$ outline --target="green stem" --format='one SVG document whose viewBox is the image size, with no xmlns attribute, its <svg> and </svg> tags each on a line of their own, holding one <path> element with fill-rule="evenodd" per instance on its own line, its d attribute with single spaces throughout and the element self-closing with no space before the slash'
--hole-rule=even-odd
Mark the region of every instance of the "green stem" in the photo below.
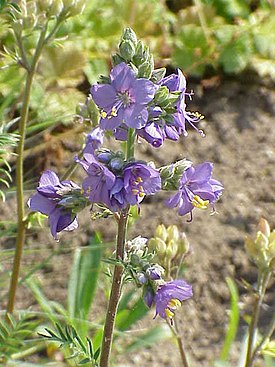
<svg viewBox="0 0 275 367">
<path fill-rule="evenodd" d="M 108 307 L 104 328 L 102 340 L 101 354 L 100 363 L 100 367 L 108 367 L 110 359 L 113 336 L 114 328 L 118 305 L 120 297 L 122 284 L 123 268 L 121 265 L 115 265 L 114 271 L 111 292 Z M 128 215 L 128 209 L 121 213 L 118 223 L 117 247 L 116 254 L 116 259 L 123 261 L 124 255 L 124 251 L 126 235 L 126 231 Z"/>
<path fill-rule="evenodd" d="M 252 355 L 252 359 L 254 360 L 254 359 L 261 350 L 264 345 L 267 341 L 273 334 L 275 330 L 275 313 L 272 318 L 271 322 L 266 332 L 262 338 L 261 342 L 259 344 L 255 349 Z"/>
<path fill-rule="evenodd" d="M 16 151 L 17 155 L 16 170 L 16 187 L 17 209 L 17 218 L 18 226 L 13 266 L 12 275 L 10 283 L 9 294 L 7 309 L 7 313 L 13 313 L 16 293 L 18 283 L 20 266 L 22 255 L 25 236 L 25 229 L 26 225 L 25 220 L 24 204 L 23 171 L 23 157 L 27 122 L 29 109 L 31 90 L 34 77 L 38 61 L 42 51 L 47 30 L 47 25 L 41 32 L 30 68 L 27 70 L 27 74 L 20 121 L 19 122 L 19 131 L 20 139 Z"/>
<path fill-rule="evenodd" d="M 182 366 L 184 367 L 188 367 L 188 365 L 187 358 L 185 353 L 182 339 L 179 333 L 179 331 L 177 325 L 176 318 L 174 318 L 174 324 L 175 326 L 173 327 L 168 319 L 166 319 L 166 321 L 169 327 L 176 339 L 182 362 Z"/>
<path fill-rule="evenodd" d="M 266 273 L 261 272 L 259 275 L 257 287 L 257 299 L 256 299 L 254 307 L 251 321 L 249 327 L 248 343 L 245 367 L 251 367 L 253 366 L 253 362 L 256 355 L 256 353 L 254 353 L 254 348 L 256 341 L 256 336 L 257 328 L 260 312 L 260 311 L 265 294 L 266 288 L 268 284 L 270 277 L 270 272 Z"/>
<path fill-rule="evenodd" d="M 111 291 L 105 322 L 102 340 L 100 363 L 100 367 L 108 367 L 110 362 L 111 350 L 113 338 L 115 320 L 117 314 L 117 310 L 121 293 L 123 272 L 124 268 L 120 265 L 116 265 L 114 269 Z M 127 224 L 129 211 L 129 205 L 126 209 L 121 212 L 118 221 L 118 233 L 117 238 L 116 259 L 123 261 L 124 257 L 125 245 L 127 228 Z M 134 158 L 134 153 L 135 129 L 129 129 L 128 136 L 126 151 L 126 160 Z"/>
</svg>

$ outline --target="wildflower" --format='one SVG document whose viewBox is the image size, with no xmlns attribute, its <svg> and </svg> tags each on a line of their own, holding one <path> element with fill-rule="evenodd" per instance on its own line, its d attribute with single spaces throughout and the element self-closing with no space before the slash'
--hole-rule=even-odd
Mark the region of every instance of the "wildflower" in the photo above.
<svg viewBox="0 0 275 367">
<path fill-rule="evenodd" d="M 92 96 L 95 102 L 101 110 L 101 117 L 100 124 L 102 129 L 108 130 L 112 130 L 118 127 L 123 123 L 129 127 L 139 129 L 146 125 L 148 118 L 147 104 L 153 99 L 157 87 L 150 81 L 144 78 L 136 78 L 132 69 L 125 63 L 120 63 L 111 70 L 110 77 L 110 84 L 96 84 L 92 86 L 91 91 Z"/>
<path fill-rule="evenodd" d="M 39 182 L 39 186 L 37 188 L 37 193 L 30 198 L 28 202 L 29 207 L 34 211 L 38 211 L 43 214 L 48 215 L 51 232 L 52 236 L 57 240 L 57 234 L 63 230 L 71 231 L 78 227 L 76 216 L 72 211 L 72 210 L 62 205 L 62 201 L 64 196 L 75 190 L 80 190 L 79 186 L 71 181 L 60 181 L 57 175 L 53 171 L 47 170 L 42 175 Z"/>
<path fill-rule="evenodd" d="M 179 185 L 177 193 L 165 202 L 169 208 L 179 207 L 178 213 L 182 216 L 190 212 L 192 216 L 192 210 L 196 207 L 202 209 L 206 209 L 209 203 L 213 206 L 220 196 L 222 192 L 223 188 L 222 184 L 218 181 L 211 178 L 213 167 L 213 163 L 206 162 L 195 167 L 188 167 L 183 173 Z"/>
<path fill-rule="evenodd" d="M 192 290 L 192 286 L 183 280 L 174 280 L 159 286 L 153 298 L 153 302 L 155 303 L 156 307 L 156 312 L 155 317 L 158 315 L 163 318 L 168 318 L 172 323 L 175 312 L 181 305 L 181 302 L 190 298 L 193 296 Z M 151 301 L 150 297 L 147 296 L 146 302 L 148 304 L 147 300 Z"/>
<path fill-rule="evenodd" d="M 170 134 L 174 133 L 174 139 L 168 136 L 167 137 L 172 140 L 176 140 L 176 131 L 179 135 L 183 134 L 185 136 L 189 135 L 188 134 L 186 128 L 186 122 L 188 122 L 194 129 L 200 133 L 200 135 L 204 136 L 203 131 L 198 129 L 195 124 L 199 122 L 203 117 L 203 116 L 196 112 L 194 113 L 186 110 L 185 96 L 187 95 L 191 98 L 192 93 L 186 93 L 186 80 L 183 74 L 180 69 L 177 69 L 177 74 L 172 74 L 166 77 L 162 80 L 161 84 L 167 87 L 170 92 L 174 92 L 178 91 L 182 93 L 181 94 L 179 99 L 176 105 L 177 112 L 173 114 L 173 124 L 169 126 L 170 128 Z"/>
<path fill-rule="evenodd" d="M 159 172 L 150 166 L 140 162 L 133 162 L 124 168 L 123 174 L 123 178 L 125 194 L 126 201 L 131 205 L 139 204 L 143 199 L 145 195 L 150 195 L 155 193 L 161 189 L 161 180 Z"/>
</svg>

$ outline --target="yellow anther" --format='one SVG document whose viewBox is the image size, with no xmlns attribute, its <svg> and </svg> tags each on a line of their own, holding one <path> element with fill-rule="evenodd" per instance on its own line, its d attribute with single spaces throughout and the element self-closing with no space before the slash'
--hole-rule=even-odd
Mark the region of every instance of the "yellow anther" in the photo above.
<svg viewBox="0 0 275 367">
<path fill-rule="evenodd" d="M 111 111 L 111 116 L 116 117 L 117 115 L 117 111 L 115 107 L 113 107 Z"/>
<path fill-rule="evenodd" d="M 100 113 L 100 114 L 102 118 L 106 118 L 107 116 L 107 114 L 103 109 Z"/>
<path fill-rule="evenodd" d="M 181 305 L 181 302 L 177 299 L 171 299 L 168 304 L 168 307 L 173 309 L 174 310 L 178 309 Z"/>
<path fill-rule="evenodd" d="M 132 189 L 132 193 L 135 195 L 139 194 L 139 190 L 137 189 Z"/>
<path fill-rule="evenodd" d="M 91 186 L 89 186 L 86 191 L 88 194 L 91 192 Z"/>
<path fill-rule="evenodd" d="M 139 197 L 144 197 L 145 195 L 145 193 L 143 192 L 139 192 L 138 196 L 139 194 Z"/>
<path fill-rule="evenodd" d="M 166 316 L 170 319 L 172 319 L 174 315 L 174 314 L 170 309 L 166 308 L 165 311 Z"/>
<path fill-rule="evenodd" d="M 135 182 L 139 183 L 143 182 L 142 178 L 141 177 L 137 177 Z"/>
<path fill-rule="evenodd" d="M 107 118 L 109 121 L 112 117 L 113 116 L 108 116 Z"/>
<path fill-rule="evenodd" d="M 207 209 L 208 203 L 209 205 L 209 200 L 205 200 L 205 202 L 200 196 L 196 195 L 195 195 L 192 201 L 192 205 L 197 208 L 202 209 Z"/>
</svg>

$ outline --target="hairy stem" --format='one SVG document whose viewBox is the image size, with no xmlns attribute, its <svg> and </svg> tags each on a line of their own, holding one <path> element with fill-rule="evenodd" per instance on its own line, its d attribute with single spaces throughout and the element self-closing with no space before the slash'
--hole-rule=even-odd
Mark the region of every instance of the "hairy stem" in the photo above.
<svg viewBox="0 0 275 367">
<path fill-rule="evenodd" d="M 111 292 L 108 306 L 103 335 L 102 341 L 100 363 L 100 367 L 107 367 L 109 366 L 111 351 L 113 337 L 114 327 L 117 311 L 119 301 L 121 292 L 123 272 L 123 266 L 117 264 L 114 269 Z M 128 216 L 130 207 L 128 206 L 125 210 L 121 211 L 121 212 L 117 220 L 118 224 L 117 246 L 116 249 L 116 259 L 123 261 L 124 257 L 125 244 L 126 238 Z M 128 136 L 126 151 L 126 160 L 134 158 L 134 151 L 135 129 L 129 129 Z"/>
<path fill-rule="evenodd" d="M 100 363 L 100 367 L 108 367 L 110 358 L 112 342 L 113 338 L 114 325 L 119 301 L 121 292 L 123 269 L 122 265 L 115 265 L 114 271 L 111 291 L 107 313 L 105 323 L 103 336 L 102 343 Z M 116 260 L 123 260 L 124 256 L 124 252 L 126 232 L 128 213 L 128 209 L 121 213 L 118 223 L 117 247 L 116 254 Z"/>
<path fill-rule="evenodd" d="M 166 321 L 170 329 L 175 337 L 177 341 L 178 347 L 180 354 L 182 362 L 182 366 L 184 367 L 188 367 L 188 365 L 187 358 L 185 353 L 182 339 L 179 333 L 179 331 L 177 325 L 176 318 L 174 318 L 174 327 L 173 327 L 168 319 L 166 319 Z"/>
<path fill-rule="evenodd" d="M 18 283 L 20 266 L 22 255 L 25 236 L 25 215 L 24 206 L 23 167 L 23 157 L 25 140 L 26 128 L 28 118 L 31 90 L 34 77 L 38 61 L 42 51 L 47 30 L 47 26 L 41 31 L 31 65 L 29 69 L 27 69 L 27 74 L 22 107 L 21 116 L 19 123 L 19 131 L 20 139 L 16 151 L 17 155 L 16 170 L 16 187 L 17 209 L 17 221 L 18 225 L 15 252 L 14 257 L 12 274 L 10 283 L 9 294 L 7 309 L 7 313 L 13 313 L 16 293 Z"/>
<path fill-rule="evenodd" d="M 266 273 L 260 273 L 259 276 L 257 288 L 258 294 L 255 303 L 254 307 L 251 321 L 249 327 L 248 343 L 245 367 L 252 367 L 254 359 L 255 359 L 256 353 L 254 353 L 254 348 L 256 341 L 256 336 L 259 317 L 262 304 L 265 294 L 266 288 L 268 284 L 270 277 L 270 272 Z"/>
</svg>

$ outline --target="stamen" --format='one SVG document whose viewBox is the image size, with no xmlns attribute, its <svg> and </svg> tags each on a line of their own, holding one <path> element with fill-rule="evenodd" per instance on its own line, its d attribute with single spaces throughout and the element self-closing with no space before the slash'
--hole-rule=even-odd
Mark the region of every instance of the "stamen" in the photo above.
<svg viewBox="0 0 275 367">
<path fill-rule="evenodd" d="M 116 117 L 117 115 L 117 110 L 114 106 L 111 111 L 111 116 Z"/>
<path fill-rule="evenodd" d="M 139 190 L 137 189 L 132 189 L 132 193 L 135 195 L 138 195 L 139 194 Z"/>
<path fill-rule="evenodd" d="M 170 309 L 166 308 L 165 311 L 166 316 L 170 319 L 172 319 L 174 315 L 174 314 Z"/>
<path fill-rule="evenodd" d="M 195 195 L 192 201 L 192 205 L 197 208 L 202 209 L 207 209 L 208 203 L 209 205 L 209 200 L 205 200 L 205 202 L 200 196 L 196 195 Z"/>
<path fill-rule="evenodd" d="M 107 113 L 103 110 L 101 112 L 100 110 L 100 115 L 102 118 L 106 118 L 107 117 Z"/>
<path fill-rule="evenodd" d="M 171 299 L 168 304 L 168 307 L 174 310 L 178 309 L 181 305 L 181 302 L 177 299 Z"/>
</svg>

